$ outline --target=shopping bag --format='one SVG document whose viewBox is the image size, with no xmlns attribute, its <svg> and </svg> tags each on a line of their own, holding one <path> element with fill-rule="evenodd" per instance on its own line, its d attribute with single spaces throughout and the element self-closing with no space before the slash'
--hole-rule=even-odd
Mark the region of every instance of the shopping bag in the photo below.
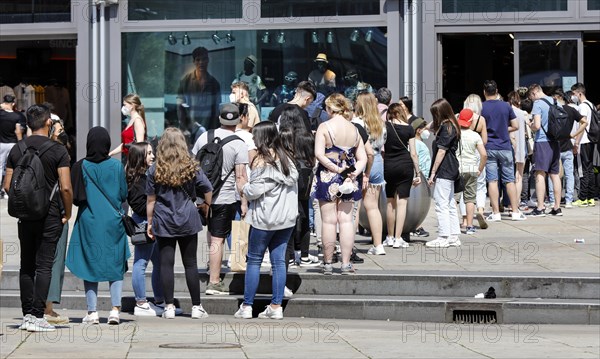
<svg viewBox="0 0 600 359">
<path fill-rule="evenodd" d="M 231 245 L 231 259 L 230 263 L 232 272 L 242 272 L 246 270 L 246 262 L 248 250 L 248 237 L 250 225 L 243 220 L 239 221 L 232 221 L 232 229 L 231 234 L 232 238 Z"/>
</svg>

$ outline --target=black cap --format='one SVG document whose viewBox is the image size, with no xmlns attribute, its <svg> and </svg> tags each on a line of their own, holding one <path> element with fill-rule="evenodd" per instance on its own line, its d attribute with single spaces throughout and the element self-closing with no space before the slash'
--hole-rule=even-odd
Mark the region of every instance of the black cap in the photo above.
<svg viewBox="0 0 600 359">
<path fill-rule="evenodd" d="M 3 102 L 6 103 L 14 103 L 15 101 L 15 96 L 10 94 L 6 94 L 3 98 Z"/>
</svg>

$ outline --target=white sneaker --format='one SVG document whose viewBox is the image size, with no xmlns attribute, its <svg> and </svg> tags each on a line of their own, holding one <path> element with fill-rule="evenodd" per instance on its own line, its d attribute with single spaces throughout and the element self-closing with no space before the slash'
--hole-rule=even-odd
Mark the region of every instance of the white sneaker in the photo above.
<svg viewBox="0 0 600 359">
<path fill-rule="evenodd" d="M 491 222 L 497 222 L 501 221 L 501 213 L 491 213 L 486 219 L 486 221 Z"/>
<path fill-rule="evenodd" d="M 202 306 L 201 303 L 200 305 L 194 306 L 192 307 L 191 318 L 194 319 L 199 319 L 206 318 L 209 316 L 208 314 Z"/>
<path fill-rule="evenodd" d="M 271 319 L 282 320 L 283 318 L 283 314 L 282 307 L 276 308 L 278 309 L 272 309 L 271 305 L 267 305 L 265 311 L 259 313 L 258 318 L 261 319 Z"/>
<path fill-rule="evenodd" d="M 118 325 L 120 322 L 119 311 L 117 310 L 111 310 L 109 313 L 109 315 L 107 323 L 110 325 Z"/>
<path fill-rule="evenodd" d="M 436 239 L 425 243 L 425 246 L 431 248 L 445 248 L 449 247 L 448 237 L 437 237 Z"/>
<path fill-rule="evenodd" d="M 293 291 L 286 286 L 284 288 L 284 298 L 291 298 L 293 295 L 294 294 Z"/>
<path fill-rule="evenodd" d="M 99 324 L 99 317 L 97 312 L 91 312 L 93 313 L 89 313 L 82 319 L 82 323 L 87 324 Z"/>
<path fill-rule="evenodd" d="M 394 242 L 394 237 L 390 236 L 386 236 L 386 237 L 382 244 L 384 246 L 389 246 L 389 247 L 393 246 Z"/>
<path fill-rule="evenodd" d="M 27 331 L 30 332 L 51 332 L 56 331 L 56 328 L 52 325 L 47 322 L 46 319 L 42 318 L 38 318 L 32 317 L 34 318 L 29 318 L 29 321 L 27 325 Z"/>
<path fill-rule="evenodd" d="M 461 246 L 461 242 L 458 236 L 449 236 L 448 239 L 448 245 L 451 246 Z"/>
<path fill-rule="evenodd" d="M 401 238 L 394 238 L 393 247 L 394 248 L 408 248 L 409 246 L 410 245 Z"/>
<path fill-rule="evenodd" d="M 174 319 L 175 317 L 175 307 L 173 306 L 166 306 L 162 314 L 162 317 L 166 319 Z"/>
<path fill-rule="evenodd" d="M 385 255 L 386 253 L 383 244 L 378 246 L 373 246 L 368 250 L 367 254 L 370 255 Z"/>
<path fill-rule="evenodd" d="M 156 307 L 160 309 L 160 312 L 161 314 L 157 314 L 159 317 L 163 313 L 165 309 L 165 305 L 166 305 L 164 302 L 160 304 L 155 304 Z M 183 314 L 183 312 L 181 308 L 175 307 L 175 315 L 178 316 Z M 153 304 L 151 303 L 150 303 L 151 305 Z"/>
<path fill-rule="evenodd" d="M 22 320 L 22 324 L 17 328 L 20 330 L 27 330 L 27 328 L 30 322 L 32 322 L 36 320 L 36 317 L 30 314 L 26 314 L 23 318 Z"/>
<path fill-rule="evenodd" d="M 513 212 L 511 215 L 511 219 L 514 221 L 523 221 L 527 219 L 525 215 L 521 212 L 520 211 L 515 213 Z"/>
<path fill-rule="evenodd" d="M 574 208 L 573 207 L 572 202 L 566 202 L 565 207 L 565 208 L 570 209 Z"/>
<path fill-rule="evenodd" d="M 252 319 L 252 306 L 246 306 L 242 303 L 239 308 L 234 315 L 235 318 L 244 319 Z"/>
<path fill-rule="evenodd" d="M 140 305 L 141 304 L 136 304 L 135 308 L 134 309 L 134 315 L 137 316 L 161 316 L 164 310 L 150 302 L 147 302 Z"/>
</svg>

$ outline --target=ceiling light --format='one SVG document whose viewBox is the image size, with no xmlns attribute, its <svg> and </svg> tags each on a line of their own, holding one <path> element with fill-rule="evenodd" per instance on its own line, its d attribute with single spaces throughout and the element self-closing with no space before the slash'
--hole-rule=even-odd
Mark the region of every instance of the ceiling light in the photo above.
<svg viewBox="0 0 600 359">
<path fill-rule="evenodd" d="M 271 39 L 270 40 L 270 35 L 268 31 L 267 31 L 263 34 L 262 39 L 262 43 L 264 44 L 266 44 L 270 43 Z"/>
<path fill-rule="evenodd" d="M 277 38 L 277 42 L 280 44 L 286 43 L 285 42 L 285 35 L 283 31 L 282 31 L 278 34 Z"/>
<path fill-rule="evenodd" d="M 319 39 L 318 34 L 315 30 L 314 32 L 313 30 L 311 38 L 312 39 L 312 43 L 315 44 L 319 43 Z"/>
<path fill-rule="evenodd" d="M 368 30 L 366 34 L 365 35 L 365 41 L 369 43 L 373 40 L 372 39 L 373 34 L 372 30 Z"/>
<path fill-rule="evenodd" d="M 510 38 L 514 40 L 514 35 L 511 33 L 508 34 Z"/>
<path fill-rule="evenodd" d="M 212 35 L 212 39 L 213 41 L 217 46 L 220 43 L 221 39 L 216 32 Z"/>
<path fill-rule="evenodd" d="M 184 35 L 184 36 L 182 40 L 182 44 L 185 45 L 190 45 L 191 43 L 190 37 L 188 36 L 187 31 Z"/>
<path fill-rule="evenodd" d="M 235 41 L 235 38 L 231 33 L 227 33 L 226 36 L 226 41 L 227 43 L 231 43 Z"/>
<path fill-rule="evenodd" d="M 168 37 L 168 43 L 171 45 L 175 45 L 177 43 L 177 39 L 175 37 L 172 32 L 171 32 Z"/>
<path fill-rule="evenodd" d="M 356 30 L 353 30 L 350 36 L 351 43 L 352 42 L 357 42 L 359 38 L 359 31 L 355 29 Z"/>
<path fill-rule="evenodd" d="M 329 31 L 327 34 L 326 39 L 327 43 L 332 44 L 333 42 L 334 36 L 332 32 L 333 31 Z"/>
</svg>

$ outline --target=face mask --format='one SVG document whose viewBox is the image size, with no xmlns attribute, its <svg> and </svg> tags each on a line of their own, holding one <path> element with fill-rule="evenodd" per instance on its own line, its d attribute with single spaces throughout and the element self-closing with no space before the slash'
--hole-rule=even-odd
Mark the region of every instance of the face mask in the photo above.
<svg viewBox="0 0 600 359">
<path fill-rule="evenodd" d="M 121 111 L 124 116 L 129 116 L 131 114 L 131 110 L 127 107 L 126 106 L 122 106 Z"/>
<path fill-rule="evenodd" d="M 237 102 L 237 99 L 235 94 L 231 93 L 229 96 L 229 99 L 231 103 L 236 102 Z"/>
<path fill-rule="evenodd" d="M 572 97 L 571 95 L 571 99 L 573 103 L 578 104 L 579 102 L 579 98 L 577 96 L 573 95 Z"/>
<path fill-rule="evenodd" d="M 425 129 L 421 134 L 421 136 L 422 140 L 426 140 L 430 137 L 430 133 L 429 130 Z"/>
<path fill-rule="evenodd" d="M 343 194 L 349 194 L 355 191 L 356 189 L 353 183 L 348 181 L 346 181 L 340 186 L 339 187 L 339 192 Z"/>
<path fill-rule="evenodd" d="M 66 146 L 68 141 L 68 134 L 67 136 L 66 132 L 61 132 L 57 137 L 58 141 L 62 143 L 62 144 Z"/>
</svg>

